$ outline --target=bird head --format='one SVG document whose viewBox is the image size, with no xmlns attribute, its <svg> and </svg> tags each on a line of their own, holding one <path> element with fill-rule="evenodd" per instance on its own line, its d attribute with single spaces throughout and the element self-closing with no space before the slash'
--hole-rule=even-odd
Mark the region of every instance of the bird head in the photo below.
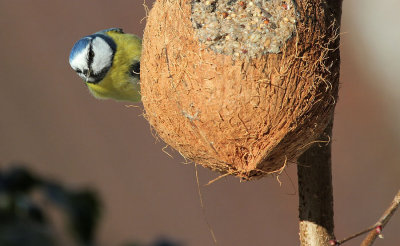
<svg viewBox="0 0 400 246">
<path fill-rule="evenodd" d="M 116 45 L 112 38 L 102 34 L 94 34 L 85 37 L 76 42 L 72 49 L 70 53 L 69 60 L 70 65 L 76 72 L 86 83 L 90 83 L 95 84 L 101 81 L 105 76 L 111 67 L 113 62 L 114 55 L 116 51 Z"/>
</svg>

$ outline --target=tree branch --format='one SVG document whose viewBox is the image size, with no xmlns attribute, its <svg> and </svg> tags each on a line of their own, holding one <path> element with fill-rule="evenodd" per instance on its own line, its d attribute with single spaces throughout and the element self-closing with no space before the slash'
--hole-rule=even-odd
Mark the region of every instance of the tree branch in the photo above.
<svg viewBox="0 0 400 246">
<path fill-rule="evenodd" d="M 298 175 L 299 197 L 300 238 L 301 246 L 312 245 L 326 245 L 334 236 L 333 231 L 334 227 L 333 216 L 333 194 L 331 168 L 331 142 L 329 141 L 326 145 L 322 146 L 315 144 L 298 158 Z M 323 136 L 332 137 L 333 118 L 325 130 Z"/>
<path fill-rule="evenodd" d="M 375 230 L 371 230 L 367 236 L 362 243 L 361 246 L 368 246 L 372 245 L 376 238 L 380 235 L 382 230 L 386 225 L 397 209 L 399 207 L 400 203 L 400 189 L 395 196 L 391 204 L 378 221 L 374 226 L 374 228 L 378 228 Z"/>
<path fill-rule="evenodd" d="M 399 207 L 400 203 L 400 190 L 399 190 L 388 208 L 376 223 L 372 226 L 359 232 L 345 238 L 341 240 L 335 241 L 337 240 L 332 240 L 330 241 L 330 245 L 332 245 L 336 246 L 344 244 L 344 243 L 364 234 L 369 233 L 362 243 L 361 246 L 368 246 L 372 245 L 377 237 L 382 235 L 381 234 L 382 230 L 386 225 L 397 209 Z"/>
</svg>

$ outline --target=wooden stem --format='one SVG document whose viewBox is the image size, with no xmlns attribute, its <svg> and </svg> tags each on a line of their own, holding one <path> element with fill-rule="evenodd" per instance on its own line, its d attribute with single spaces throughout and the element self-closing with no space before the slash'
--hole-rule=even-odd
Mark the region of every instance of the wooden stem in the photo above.
<svg viewBox="0 0 400 246">
<path fill-rule="evenodd" d="M 299 197 L 299 228 L 300 242 L 302 246 L 311 246 L 330 245 L 330 241 L 334 240 L 333 197 L 332 177 L 331 168 L 331 145 L 333 122 L 333 114 L 332 119 L 319 139 L 325 139 L 329 140 L 327 144 L 316 143 L 298 158 L 298 175 Z M 335 22 L 340 33 L 340 27 L 342 7 L 342 0 L 327 0 L 321 2 L 317 0 L 314 2 L 316 6 L 325 6 L 324 16 L 326 23 L 330 23 L 325 28 Z M 331 44 L 334 52 L 330 54 L 328 59 L 331 59 L 333 65 L 331 72 L 335 71 L 330 78 L 331 84 L 337 84 L 339 79 L 340 61 L 340 55 L 339 50 L 334 48 L 339 46 L 339 42 L 340 38 L 338 38 Z M 298 5 L 304 1 L 297 1 Z"/>
<path fill-rule="evenodd" d="M 329 240 L 334 239 L 333 228 L 334 230 L 333 209 L 333 194 L 331 168 L 331 140 L 326 144 L 315 144 L 298 158 L 298 175 L 299 197 L 300 240 L 302 246 L 307 246 L 328 245 Z M 332 135 L 333 118 L 325 130 L 322 136 L 330 140 Z"/>
<path fill-rule="evenodd" d="M 376 238 L 380 235 L 381 231 L 386 225 L 390 219 L 396 211 L 400 205 L 400 189 L 395 196 L 389 207 L 387 209 L 375 225 L 375 227 L 380 227 L 380 229 L 378 230 L 371 230 L 362 243 L 361 246 L 368 246 L 372 245 Z"/>
</svg>

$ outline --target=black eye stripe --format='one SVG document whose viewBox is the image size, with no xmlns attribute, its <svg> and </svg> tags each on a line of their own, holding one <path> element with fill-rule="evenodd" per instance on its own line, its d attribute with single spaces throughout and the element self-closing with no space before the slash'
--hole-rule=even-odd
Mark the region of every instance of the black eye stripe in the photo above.
<svg viewBox="0 0 400 246">
<path fill-rule="evenodd" d="M 91 83 L 95 84 L 101 81 L 106 75 L 109 69 L 109 67 L 106 67 L 97 74 L 90 74 L 90 78 L 94 80 L 88 83 Z"/>
<path fill-rule="evenodd" d="M 89 71 L 87 69 L 83 69 L 83 71 L 80 69 L 76 69 L 75 71 L 80 74 L 82 74 L 87 75 Z"/>
<path fill-rule="evenodd" d="M 91 71 L 91 67 L 93 62 L 94 54 L 95 56 L 93 49 L 93 45 L 91 41 L 89 48 L 88 61 L 88 66 L 90 69 Z"/>
</svg>

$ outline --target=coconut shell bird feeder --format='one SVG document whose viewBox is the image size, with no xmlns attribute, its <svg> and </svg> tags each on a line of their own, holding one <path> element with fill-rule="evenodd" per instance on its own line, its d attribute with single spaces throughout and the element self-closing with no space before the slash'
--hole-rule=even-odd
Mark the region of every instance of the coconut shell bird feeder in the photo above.
<svg viewBox="0 0 400 246">
<path fill-rule="evenodd" d="M 319 11 L 327 11 L 329 7 L 322 5 L 310 7 L 308 1 L 254 0 L 157 0 L 149 13 L 144 34 L 141 64 L 141 92 L 146 118 L 162 139 L 186 158 L 211 169 L 236 176 L 247 180 L 261 177 L 282 170 L 288 162 L 293 162 L 319 137 L 331 119 L 336 101 L 338 88 L 336 65 L 339 56 L 333 47 L 336 43 L 337 36 L 335 24 L 328 24 Z"/>
</svg>

